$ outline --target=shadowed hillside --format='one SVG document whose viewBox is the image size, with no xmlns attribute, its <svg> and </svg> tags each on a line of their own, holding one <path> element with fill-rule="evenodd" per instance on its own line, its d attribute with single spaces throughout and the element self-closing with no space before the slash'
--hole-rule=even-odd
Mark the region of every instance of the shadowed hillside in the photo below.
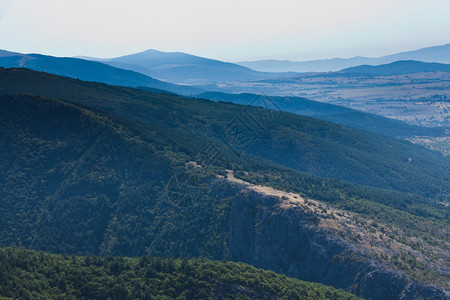
<svg viewBox="0 0 450 300">
<path fill-rule="evenodd" d="M 48 74 L 16 69 L 3 69 L 0 73 L 0 93 L 15 93 L 19 92 L 36 94 L 48 97 L 62 99 L 86 105 L 91 105 L 133 119 L 179 130 L 197 136 L 214 137 L 224 141 L 235 152 L 252 154 L 285 166 L 314 175 L 339 179 L 359 184 L 408 192 L 429 196 L 447 197 L 449 189 L 448 158 L 410 143 L 340 126 L 315 119 L 282 112 L 275 110 L 270 111 L 237 105 L 185 98 L 169 95 L 147 93 L 139 90 L 78 81 Z M 234 126 L 242 126 L 246 128 L 244 134 L 245 141 L 240 144 L 235 140 L 231 141 L 227 131 L 233 130 Z M 256 101 L 266 101 L 262 98 Z"/>
<path fill-rule="evenodd" d="M 442 136 L 446 134 L 446 129 L 437 127 L 431 128 L 410 125 L 404 122 L 387 118 L 377 115 L 371 114 L 341 106 L 306 99 L 299 97 L 289 97 L 267 96 L 279 110 L 294 113 L 299 115 L 308 116 L 334 123 L 392 137 L 403 138 L 418 136 Z M 251 104 L 257 98 L 256 94 L 243 93 L 241 94 L 231 94 L 216 92 L 206 92 L 197 96 L 200 98 L 204 98 L 216 101 L 230 102 L 238 104 L 247 105 Z M 255 103 L 264 106 L 264 103 Z"/>
</svg>

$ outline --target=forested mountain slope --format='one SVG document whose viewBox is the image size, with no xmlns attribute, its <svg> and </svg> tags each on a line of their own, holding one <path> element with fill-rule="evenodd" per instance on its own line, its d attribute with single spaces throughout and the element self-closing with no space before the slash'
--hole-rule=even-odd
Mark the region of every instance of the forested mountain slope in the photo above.
<svg viewBox="0 0 450 300">
<path fill-rule="evenodd" d="M 311 100 L 304 98 L 296 97 L 264 96 L 273 103 L 272 108 L 277 108 L 283 111 L 311 117 L 338 124 L 392 137 L 403 138 L 418 136 L 441 136 L 446 134 L 446 128 L 430 128 L 411 125 L 404 122 L 356 110 L 341 106 Z M 247 93 L 237 94 L 232 94 L 217 92 L 205 92 L 196 97 L 218 101 L 231 102 L 236 104 L 249 105 L 257 98 L 256 94 Z M 264 103 L 255 103 L 263 106 L 264 108 Z"/>
<path fill-rule="evenodd" d="M 354 129 L 344 127 L 319 120 L 278 111 L 244 106 L 178 97 L 173 95 L 155 94 L 133 89 L 79 81 L 58 76 L 21 69 L 3 69 L 0 73 L 0 93 L 29 93 L 66 100 L 81 104 L 92 106 L 143 122 L 174 129 L 197 136 L 210 137 L 221 140 L 234 152 L 238 154 L 245 153 L 252 154 L 285 166 L 319 176 L 339 179 L 354 183 L 447 199 L 450 189 L 449 158 L 410 143 L 389 138 Z M 245 140 L 241 141 L 233 139 L 232 132 L 239 126 Z M 265 99 L 256 99 L 256 103 Z"/>
<path fill-rule="evenodd" d="M 442 297 L 445 287 L 445 250 L 448 246 L 448 209 L 440 203 L 414 195 L 396 193 L 346 184 L 338 181 L 315 178 L 244 153 L 236 153 L 221 139 L 213 138 L 214 126 L 220 126 L 220 115 L 214 115 L 213 106 L 221 104 L 223 113 L 233 114 L 240 106 L 153 94 L 147 94 L 140 91 L 100 85 L 80 82 L 98 93 L 104 89 L 117 92 L 124 97 L 103 98 L 105 94 L 91 94 L 90 103 L 109 103 L 108 110 L 115 106 L 114 113 L 106 113 L 94 108 L 30 95 L 3 96 L 0 100 L 0 141 L 1 177 L 6 179 L 0 182 L 0 241 L 5 244 L 61 253 L 132 255 L 146 254 L 176 257 L 203 257 L 241 261 L 307 280 L 318 281 L 348 290 L 361 296 L 374 295 L 372 299 L 398 298 L 403 294 L 410 298 L 423 294 Z M 295 192 L 297 199 L 313 198 L 313 204 L 286 205 L 283 199 L 253 192 L 222 177 L 226 175 L 226 168 L 231 168 L 243 179 Z M 188 174 L 196 193 L 188 203 L 169 196 L 173 174 Z M 202 155 L 211 144 L 229 159 L 212 161 Z M 151 115 L 142 115 L 133 92 L 141 96 Z M 360 245 L 353 228 L 366 232 L 370 239 Z M 338 234 L 327 225 L 330 220 L 336 220 L 342 230 Z M 178 106 L 185 111 L 182 119 L 168 109 Z M 327 203 L 334 208 L 320 208 L 315 200 Z M 189 105 L 199 118 L 187 115 Z M 379 280 L 388 282 L 380 289 Z M 425 284 L 436 284 L 439 288 L 431 287 Z"/>
<path fill-rule="evenodd" d="M 0 275 L 1 273 L 0 297 L 18 299 L 41 298 L 64 299 L 115 299 L 119 300 L 134 299 L 153 299 L 157 298 L 172 299 L 180 297 L 187 299 L 269 299 L 278 298 L 301 299 L 357 299 L 357 297 L 343 291 L 317 284 L 304 282 L 268 271 L 260 270 L 244 264 L 228 262 L 219 262 L 207 260 L 166 259 L 151 257 L 130 258 L 87 256 L 82 257 L 55 255 L 40 252 L 0 248 Z"/>
</svg>

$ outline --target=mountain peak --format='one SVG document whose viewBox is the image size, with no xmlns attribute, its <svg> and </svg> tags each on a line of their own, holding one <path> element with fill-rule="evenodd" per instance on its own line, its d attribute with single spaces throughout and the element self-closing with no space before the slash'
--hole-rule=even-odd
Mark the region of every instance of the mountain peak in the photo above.
<svg viewBox="0 0 450 300">
<path fill-rule="evenodd" d="M 17 56 L 23 55 L 23 54 L 16 52 L 12 52 L 5 50 L 0 49 L 0 57 L 4 57 Z"/>
<path fill-rule="evenodd" d="M 235 64 L 197 56 L 181 52 L 165 52 L 153 49 L 148 49 L 141 52 L 109 59 L 106 63 L 116 67 L 131 70 L 163 80 L 175 83 L 202 84 L 213 82 L 233 81 L 264 78 L 266 75 L 242 66 Z"/>
</svg>

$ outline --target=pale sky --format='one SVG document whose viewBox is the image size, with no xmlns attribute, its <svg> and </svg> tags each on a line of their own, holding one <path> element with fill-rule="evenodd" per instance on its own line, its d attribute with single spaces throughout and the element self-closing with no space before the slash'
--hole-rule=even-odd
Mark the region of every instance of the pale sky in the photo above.
<svg viewBox="0 0 450 300">
<path fill-rule="evenodd" d="M 301 60 L 338 57 L 367 56 L 373 57 L 430 46 L 450 43 L 450 0 L 279 0 L 275 1 L 255 0 L 130 0 L 123 1 L 106 0 L 0 0 L 0 49 L 28 53 L 39 53 L 58 56 L 86 55 L 100 57 L 114 57 L 151 49 L 166 51 L 179 51 L 227 61 L 254 60 L 267 58 Z"/>
</svg>

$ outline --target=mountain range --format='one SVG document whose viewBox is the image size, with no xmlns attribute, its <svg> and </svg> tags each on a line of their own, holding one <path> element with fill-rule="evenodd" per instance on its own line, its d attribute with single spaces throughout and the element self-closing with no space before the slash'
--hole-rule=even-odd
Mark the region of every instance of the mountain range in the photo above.
<svg viewBox="0 0 450 300">
<path fill-rule="evenodd" d="M 61 58 L 43 55 L 0 51 L 0 277 L 0 297 L 72 297 L 124 299 L 152 297 L 237 298 L 341 299 L 349 296 L 337 288 L 367 299 L 446 299 L 450 297 L 448 260 L 450 217 L 450 157 L 400 139 L 422 136 L 440 138 L 448 136 L 446 128 L 426 128 L 339 106 L 296 97 L 268 96 L 248 93 L 232 94 L 208 91 L 208 87 L 239 78 L 241 85 L 291 82 L 293 75 L 256 72 L 239 66 L 180 53 L 167 53 L 151 50 L 115 59 L 94 61 L 89 58 Z M 447 72 L 448 65 L 408 60 L 374 66 L 362 65 L 326 75 L 326 84 L 344 79 L 343 83 L 374 78 L 380 74 L 408 74 L 426 71 Z M 161 81 L 157 74 L 165 74 L 167 80 L 192 84 L 202 82 L 201 88 Z M 57 254 L 13 249 L 8 247 L 33 249 Z M 302 282 L 297 279 L 324 284 L 332 287 Z M 309 79 L 298 73 L 303 85 Z"/>
<path fill-rule="evenodd" d="M 194 94 L 202 90 L 193 87 L 178 85 L 158 80 L 137 72 L 122 69 L 114 67 L 98 62 L 75 58 L 61 57 L 56 57 L 38 54 L 23 54 L 1 50 L 0 53 L 0 67 L 21 67 L 79 79 L 82 80 L 93 81 L 116 85 L 137 87 L 138 86 L 159 90 L 165 90 L 180 94 Z"/>
<path fill-rule="evenodd" d="M 239 65 L 201 57 L 179 52 L 168 53 L 155 50 L 150 50 L 117 58 L 103 59 L 81 56 L 77 58 L 57 57 L 38 54 L 24 54 L 0 50 L 0 67 L 23 67 L 84 80 L 102 82 L 109 84 L 144 88 L 158 90 L 163 90 L 184 95 L 193 95 L 201 93 L 210 88 L 212 84 L 223 82 L 230 82 L 249 81 L 274 78 L 287 78 L 298 75 L 292 72 L 267 72 L 260 72 Z M 403 57 L 412 57 L 426 59 L 438 52 L 443 61 L 447 61 L 446 51 L 450 49 L 449 45 L 428 48 L 375 59 L 371 58 L 357 57 L 350 59 L 336 59 L 296 63 L 293 64 L 309 64 L 315 67 L 310 71 L 319 71 L 340 70 L 339 74 L 354 73 L 361 73 L 387 75 L 393 75 L 435 71 L 448 72 L 449 66 L 445 64 L 434 64 L 411 60 L 405 61 L 397 61 Z M 370 68 L 369 64 L 382 64 L 376 68 Z M 292 63 L 284 60 L 280 65 L 289 65 Z M 325 70 L 318 65 L 322 64 L 326 65 Z M 353 65 L 360 67 L 352 69 Z M 279 61 L 271 61 L 275 64 Z M 346 66 L 351 68 L 342 68 Z"/>
<path fill-rule="evenodd" d="M 190 258 L 196 257 L 243 262 L 305 280 L 331 285 L 370 299 L 413 299 L 419 297 L 443 299 L 448 296 L 447 270 L 448 229 L 449 159 L 440 154 L 400 140 L 256 105 L 250 106 L 183 97 L 85 81 L 20 68 L 0 69 L 0 177 L 0 239 L 5 246 L 23 247 L 63 254 L 135 256 L 145 255 Z M 266 103 L 258 96 L 252 104 Z"/>
<path fill-rule="evenodd" d="M 139 53 L 108 59 L 103 59 L 88 57 L 79 57 L 86 59 L 98 61 L 120 68 L 131 70 L 166 81 L 178 83 L 199 84 L 205 84 L 213 82 L 218 82 L 247 80 L 263 78 L 276 75 L 274 74 L 260 72 L 235 64 L 196 56 L 180 52 L 164 52 L 150 49 Z"/>
<path fill-rule="evenodd" d="M 258 95 L 252 94 L 237 95 L 218 93 L 202 93 L 201 89 L 188 86 L 177 85 L 160 81 L 140 73 L 110 66 L 103 63 L 74 58 L 60 58 L 49 56 L 33 54 L 28 55 L 4 51 L 0 53 L 0 66 L 9 67 L 24 67 L 79 79 L 123 86 L 139 87 L 147 91 L 165 93 L 172 92 L 193 95 L 213 100 L 227 101 L 229 98 L 233 102 L 241 104 L 248 104 Z M 370 131 L 376 133 L 402 138 L 414 136 L 440 136 L 446 130 L 437 128 L 431 129 L 411 126 L 401 122 L 330 104 L 322 103 L 301 98 L 291 97 L 270 97 L 278 107 L 281 110 L 318 118 L 340 124 Z M 401 64 L 400 68 L 407 71 L 424 70 L 431 65 L 417 62 L 406 62 Z M 123 60 L 132 63 L 139 63 L 150 53 L 153 58 L 156 51 L 148 51 L 140 54 L 124 57 Z M 173 62 L 173 56 L 164 54 L 160 64 L 167 64 Z M 383 66 L 384 72 L 391 72 L 393 65 Z M 181 55 L 182 59 L 175 61 L 179 63 L 192 56 L 186 55 Z M 433 65 L 434 70 L 442 69 L 447 65 Z M 194 62 L 202 58 L 193 57 Z M 397 70 L 399 69 L 398 63 L 395 63 Z M 220 62 L 212 61 L 220 66 Z M 414 69 L 409 65 L 414 63 Z"/>
<path fill-rule="evenodd" d="M 424 48 L 412 51 L 408 51 L 376 58 L 358 56 L 350 58 L 340 58 L 324 59 L 305 61 L 275 60 L 267 60 L 251 61 L 237 62 L 241 65 L 256 70 L 264 72 L 321 72 L 338 71 L 342 69 L 362 65 L 375 65 L 386 64 L 401 60 L 413 60 L 427 62 L 432 62 L 450 64 L 450 44 L 446 44 L 444 45 Z"/>
</svg>

